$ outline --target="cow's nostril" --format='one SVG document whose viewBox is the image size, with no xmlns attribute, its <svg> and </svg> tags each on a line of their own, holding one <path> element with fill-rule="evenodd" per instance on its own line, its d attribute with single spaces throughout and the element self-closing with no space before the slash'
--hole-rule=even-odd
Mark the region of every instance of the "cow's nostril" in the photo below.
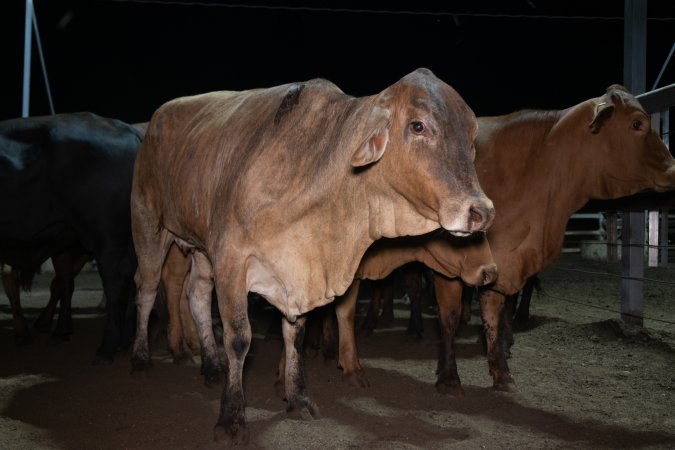
<svg viewBox="0 0 675 450">
<path fill-rule="evenodd" d="M 484 286 L 490 284 L 496 280 L 496 271 L 495 267 L 492 266 L 490 267 L 483 268 L 482 273 L 482 285 Z"/>
<path fill-rule="evenodd" d="M 486 208 L 477 207 L 472 205 L 469 212 L 470 216 L 469 219 L 472 224 L 483 224 L 485 221 L 487 216 L 487 212 Z"/>
<path fill-rule="evenodd" d="M 472 231 L 476 231 L 483 230 L 487 229 L 491 224 L 494 213 L 494 208 L 491 208 L 476 206 L 475 205 L 470 207 L 469 212 L 469 226 Z"/>
</svg>

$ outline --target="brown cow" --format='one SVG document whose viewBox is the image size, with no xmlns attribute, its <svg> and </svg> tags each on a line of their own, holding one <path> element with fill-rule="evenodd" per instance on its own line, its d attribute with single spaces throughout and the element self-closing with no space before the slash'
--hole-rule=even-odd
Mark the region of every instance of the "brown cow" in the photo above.
<svg viewBox="0 0 675 450">
<path fill-rule="evenodd" d="M 557 111 L 522 111 L 504 116 L 480 118 L 476 142 L 477 154 L 475 163 L 481 185 L 494 202 L 499 214 L 487 235 L 500 272 L 496 286 L 479 291 L 479 298 L 483 317 L 498 319 L 504 309 L 504 295 L 514 295 L 525 286 L 527 279 L 554 261 L 561 254 L 565 228 L 569 217 L 591 199 L 606 199 L 622 197 L 647 189 L 662 191 L 675 188 L 675 161 L 655 130 L 651 128 L 650 119 L 635 97 L 619 85 L 612 85 L 602 97 L 590 99 L 567 109 Z M 497 338 L 498 327 L 485 325 L 488 348 L 488 362 L 495 389 L 510 390 L 513 384 L 502 345 Z M 462 284 L 437 277 L 435 284 L 440 316 L 458 318 L 461 311 Z M 459 377 L 452 384 L 460 385 Z"/>
<path fill-rule="evenodd" d="M 476 116 L 456 92 L 426 69 L 418 69 L 375 96 L 352 98 L 324 79 L 240 92 L 217 92 L 169 101 L 154 113 L 136 161 L 131 201 L 134 242 L 138 258 L 137 284 L 138 324 L 132 359 L 134 369 L 146 368 L 151 363 L 147 340 L 147 324 L 168 249 L 174 242 L 192 255 L 190 306 L 208 303 L 214 284 L 223 325 L 228 374 L 214 437 L 240 443 L 248 439 L 241 370 L 252 338 L 247 313 L 247 293 L 256 291 L 283 313 L 282 329 L 286 346 L 286 391 L 289 409 L 309 418 L 319 413 L 305 389 L 299 350 L 307 311 L 330 302 L 347 290 L 366 248 L 378 238 L 423 234 L 440 227 L 460 236 L 487 229 L 494 217 L 494 208 L 479 186 L 472 163 Z M 217 354 L 209 356 L 217 366 Z"/>
<path fill-rule="evenodd" d="M 675 162 L 656 132 L 651 128 L 649 118 L 635 97 L 618 84 L 608 87 L 606 94 L 561 111 L 522 111 L 504 116 L 479 118 L 479 132 L 476 142 L 477 154 L 475 162 L 480 182 L 499 212 L 487 235 L 500 273 L 496 285 L 478 290 L 487 343 L 489 369 L 496 389 L 509 391 L 513 388 L 513 380 L 509 372 L 503 342 L 496 337 L 502 323 L 505 296 L 516 295 L 537 272 L 552 263 L 561 253 L 565 229 L 569 217 L 591 199 L 606 199 L 622 197 L 650 188 L 660 192 L 675 187 Z M 434 284 L 444 336 L 445 352 L 439 362 L 439 379 L 436 385 L 439 392 L 463 395 L 452 345 L 462 310 L 461 301 L 468 288 L 459 281 L 436 275 Z M 340 354 L 340 361 L 357 357 Z"/>
</svg>

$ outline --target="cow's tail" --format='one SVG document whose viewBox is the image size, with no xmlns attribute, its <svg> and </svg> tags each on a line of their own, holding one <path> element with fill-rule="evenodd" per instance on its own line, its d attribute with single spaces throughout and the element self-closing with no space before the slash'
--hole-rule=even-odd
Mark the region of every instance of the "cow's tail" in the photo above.
<svg viewBox="0 0 675 450">
<path fill-rule="evenodd" d="M 30 292 L 32 287 L 32 283 L 35 275 L 36 275 L 37 271 L 31 270 L 27 271 L 23 270 L 18 272 L 17 277 L 19 284 L 21 288 L 24 292 Z"/>
</svg>

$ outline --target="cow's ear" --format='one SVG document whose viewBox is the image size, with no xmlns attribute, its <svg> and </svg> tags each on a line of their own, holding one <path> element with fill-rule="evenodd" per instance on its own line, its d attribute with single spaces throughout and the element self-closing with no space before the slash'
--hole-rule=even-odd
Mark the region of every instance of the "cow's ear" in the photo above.
<svg viewBox="0 0 675 450">
<path fill-rule="evenodd" d="M 594 111 L 594 115 L 592 120 L 589 126 L 593 134 L 598 133 L 601 127 L 611 116 L 615 108 L 614 103 L 604 102 L 598 102 L 595 106 Z"/>
<path fill-rule="evenodd" d="M 383 155 L 386 149 L 389 138 L 389 132 L 390 114 L 388 110 L 380 107 L 374 107 L 369 117 L 365 132 L 368 137 L 359 145 L 351 159 L 351 165 L 354 167 L 362 167 L 373 163 L 379 160 Z"/>
</svg>

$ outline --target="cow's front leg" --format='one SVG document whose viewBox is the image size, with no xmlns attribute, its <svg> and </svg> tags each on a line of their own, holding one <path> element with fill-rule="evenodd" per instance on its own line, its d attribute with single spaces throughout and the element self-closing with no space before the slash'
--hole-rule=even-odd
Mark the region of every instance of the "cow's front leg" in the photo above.
<svg viewBox="0 0 675 450">
<path fill-rule="evenodd" d="M 516 388 L 514 381 L 510 374 L 505 353 L 502 344 L 500 337 L 500 319 L 504 308 L 505 300 L 504 296 L 496 292 L 487 290 L 480 291 L 480 304 L 485 333 L 487 348 L 487 355 L 490 374 L 492 375 L 494 388 L 501 391 L 512 391 Z"/>
<path fill-rule="evenodd" d="M 224 330 L 223 331 L 224 348 L 227 360 L 227 375 L 225 387 L 221 399 L 220 413 L 214 431 L 214 440 L 219 441 L 228 441 L 233 445 L 243 445 L 247 443 L 249 438 L 249 431 L 245 416 L 245 400 L 242 381 L 244 361 L 250 346 L 252 334 L 247 312 L 247 293 L 238 296 L 230 295 L 226 289 L 218 288 L 217 292 L 219 308 Z"/>
<path fill-rule="evenodd" d="M 461 281 L 447 278 L 435 272 L 434 277 L 434 285 L 438 307 L 439 322 L 441 326 L 443 351 L 439 358 L 436 388 L 439 393 L 462 397 L 464 393 L 458 373 L 456 359 L 454 340 L 457 329 L 459 325 L 462 309 L 462 294 L 464 286 Z"/>
<path fill-rule="evenodd" d="M 285 351 L 285 387 L 287 403 L 287 411 L 292 417 L 299 418 L 306 420 L 311 420 L 319 417 L 319 411 L 317 406 L 312 402 L 307 393 L 304 376 L 304 366 L 302 356 L 302 351 L 305 328 L 306 316 L 302 316 L 292 323 L 286 319 L 282 319 L 282 331 L 284 339 Z"/>
</svg>

